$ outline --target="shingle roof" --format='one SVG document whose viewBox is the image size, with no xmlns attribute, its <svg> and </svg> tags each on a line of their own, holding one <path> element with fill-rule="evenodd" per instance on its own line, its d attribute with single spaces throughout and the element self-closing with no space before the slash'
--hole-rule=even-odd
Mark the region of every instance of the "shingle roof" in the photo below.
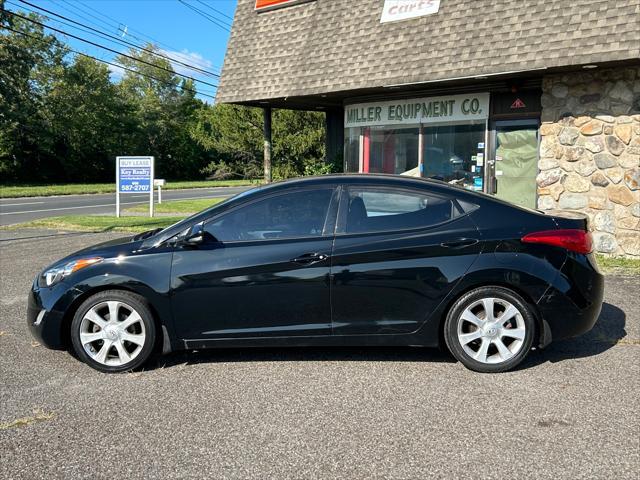
<svg viewBox="0 0 640 480">
<path fill-rule="evenodd" d="M 437 14 L 404 21 L 380 24 L 384 0 L 318 0 L 258 14 L 254 9 L 255 0 L 239 0 L 217 95 L 219 102 L 238 102 L 333 92 L 414 82 L 441 80 L 470 76 L 634 59 L 640 58 L 640 0 L 613 2 L 606 0 L 442 0 Z"/>
</svg>

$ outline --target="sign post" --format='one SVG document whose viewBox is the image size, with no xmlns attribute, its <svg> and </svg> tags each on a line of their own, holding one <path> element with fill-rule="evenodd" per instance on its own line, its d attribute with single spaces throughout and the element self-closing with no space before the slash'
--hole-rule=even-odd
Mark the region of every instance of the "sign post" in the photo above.
<svg viewBox="0 0 640 480">
<path fill-rule="evenodd" d="M 149 193 L 149 205 L 150 217 L 153 217 L 153 210 L 154 206 L 153 195 L 154 163 L 154 157 L 150 156 L 124 157 L 116 157 L 116 216 L 120 218 L 120 193 Z"/>
<path fill-rule="evenodd" d="M 154 179 L 153 184 L 157 187 L 158 197 L 158 204 L 162 204 L 162 187 L 166 185 L 166 180 L 164 179 Z"/>
</svg>

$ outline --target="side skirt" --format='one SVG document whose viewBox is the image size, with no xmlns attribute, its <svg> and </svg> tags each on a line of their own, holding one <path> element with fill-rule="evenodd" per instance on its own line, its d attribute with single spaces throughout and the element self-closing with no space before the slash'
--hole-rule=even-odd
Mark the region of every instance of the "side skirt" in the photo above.
<svg viewBox="0 0 640 480">
<path fill-rule="evenodd" d="M 359 335 L 325 336 L 266 337 L 234 338 L 199 339 L 195 340 L 183 340 L 185 349 L 224 348 L 253 347 L 301 347 L 324 346 L 401 346 L 434 347 L 438 346 L 437 338 L 433 341 L 427 341 L 423 335 L 411 334 L 404 335 Z"/>
</svg>

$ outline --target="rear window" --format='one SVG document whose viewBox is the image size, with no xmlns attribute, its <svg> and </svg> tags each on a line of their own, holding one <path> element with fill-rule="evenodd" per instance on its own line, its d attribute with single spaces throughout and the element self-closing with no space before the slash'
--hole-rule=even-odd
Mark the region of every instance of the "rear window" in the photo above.
<svg viewBox="0 0 640 480">
<path fill-rule="evenodd" d="M 448 198 L 432 195 L 421 191 L 397 190 L 358 187 L 348 189 L 348 207 L 345 224 L 345 233 L 377 232 L 419 228 L 431 226 L 451 220 L 459 213 L 452 200 Z"/>
</svg>

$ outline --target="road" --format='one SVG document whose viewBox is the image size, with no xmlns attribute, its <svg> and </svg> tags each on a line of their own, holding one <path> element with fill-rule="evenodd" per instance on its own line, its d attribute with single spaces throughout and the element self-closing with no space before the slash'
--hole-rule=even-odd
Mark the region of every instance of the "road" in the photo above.
<svg viewBox="0 0 640 480">
<path fill-rule="evenodd" d="M 0 199 L 0 226 L 16 224 L 42 218 L 65 215 L 100 214 L 115 214 L 115 193 L 110 194 L 70 195 L 45 197 L 7 198 Z M 162 194 L 162 201 L 223 197 L 227 197 L 241 192 L 252 187 L 218 187 L 178 190 L 164 190 Z M 149 194 L 122 194 L 121 199 L 121 204 L 124 208 L 139 204 L 149 203 Z"/>
<path fill-rule="evenodd" d="M 165 356 L 145 371 L 112 376 L 95 372 L 64 351 L 50 351 L 33 342 L 25 323 L 26 296 L 35 272 L 61 256 L 115 235 L 0 230 L 0 478 L 14 479 L 85 478 L 202 478 L 259 479 L 278 478 L 421 479 L 425 478 L 568 479 L 597 478 L 636 479 L 640 466 L 640 311 L 637 291 L 638 277 L 607 277 L 603 312 L 592 332 L 576 339 L 554 343 L 543 351 L 533 351 L 520 369 L 504 374 L 484 375 L 471 372 L 438 351 L 403 348 L 267 349 L 190 352 Z"/>
</svg>

